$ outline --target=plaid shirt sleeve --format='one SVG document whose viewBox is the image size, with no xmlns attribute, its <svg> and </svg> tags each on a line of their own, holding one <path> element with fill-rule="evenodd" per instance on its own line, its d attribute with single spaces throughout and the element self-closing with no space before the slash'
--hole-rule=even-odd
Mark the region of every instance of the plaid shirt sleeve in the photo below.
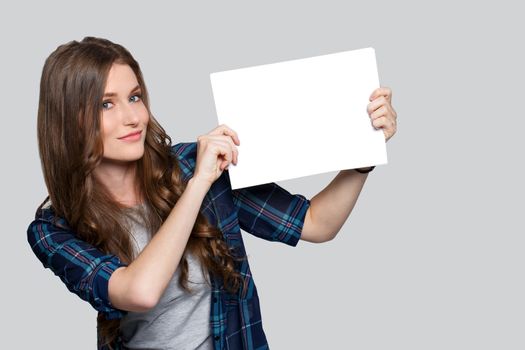
<svg viewBox="0 0 525 350">
<path fill-rule="evenodd" d="M 263 239 L 271 241 L 278 241 L 292 246 L 296 246 L 300 238 L 306 214 L 311 202 L 305 196 L 298 194 L 292 194 L 274 182 L 264 184 L 232 190 L 233 201 L 238 211 L 238 218 L 241 229 Z"/>
<path fill-rule="evenodd" d="M 108 283 L 111 275 L 118 267 L 125 266 L 116 255 L 106 254 L 85 242 L 77 238 L 73 232 L 42 217 L 37 217 L 29 226 L 27 230 L 27 238 L 32 250 L 44 267 L 52 270 L 55 275 L 59 277 L 69 290 L 77 295 L 82 299 L 89 302 L 97 311 L 102 312 L 107 319 L 122 318 L 128 311 L 115 308 L 110 302 L 108 292 Z"/>
</svg>

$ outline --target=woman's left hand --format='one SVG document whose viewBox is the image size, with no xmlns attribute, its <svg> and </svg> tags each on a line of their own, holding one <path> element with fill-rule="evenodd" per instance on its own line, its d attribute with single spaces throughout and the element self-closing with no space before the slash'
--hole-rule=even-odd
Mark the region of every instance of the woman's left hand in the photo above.
<svg viewBox="0 0 525 350">
<path fill-rule="evenodd" d="M 387 87 L 381 87 L 374 90 L 369 98 L 371 102 L 367 105 L 367 111 L 371 119 L 373 125 L 376 129 L 381 128 L 385 136 L 385 142 L 387 142 L 395 133 L 397 129 L 397 114 L 391 105 L 392 93 L 391 89 Z"/>
</svg>

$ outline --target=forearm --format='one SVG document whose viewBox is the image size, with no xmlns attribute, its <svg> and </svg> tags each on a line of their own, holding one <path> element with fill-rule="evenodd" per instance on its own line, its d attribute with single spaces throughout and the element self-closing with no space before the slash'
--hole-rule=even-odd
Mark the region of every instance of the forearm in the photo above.
<svg viewBox="0 0 525 350">
<path fill-rule="evenodd" d="M 314 230 L 315 234 L 320 236 L 316 241 L 326 241 L 334 238 L 337 234 L 349 216 L 355 205 L 368 175 L 368 173 L 363 174 L 351 169 L 347 169 L 339 172 L 337 176 L 320 192 L 311 199 L 310 207 L 312 220 L 315 224 L 316 229 Z"/>
<path fill-rule="evenodd" d="M 120 286 L 122 291 L 122 296 L 126 294 L 135 300 L 135 305 L 140 305 L 145 309 L 155 306 L 165 290 L 179 263 L 186 246 L 204 198 L 209 188 L 208 184 L 195 181 L 192 177 L 188 183 L 187 187 L 158 231 L 133 262 L 122 271 Z"/>
</svg>

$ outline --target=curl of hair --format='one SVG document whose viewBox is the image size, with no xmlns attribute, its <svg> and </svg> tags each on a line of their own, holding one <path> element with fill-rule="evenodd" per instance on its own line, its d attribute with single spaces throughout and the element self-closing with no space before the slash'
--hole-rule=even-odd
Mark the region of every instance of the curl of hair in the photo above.
<svg viewBox="0 0 525 350">
<path fill-rule="evenodd" d="M 45 181 L 53 208 L 56 214 L 66 219 L 79 238 L 95 246 L 105 253 L 117 255 L 121 261 L 128 264 L 133 261 L 134 255 L 128 223 L 129 209 L 114 199 L 107 187 L 95 177 L 93 171 L 100 163 L 103 156 L 103 142 L 101 130 L 102 99 L 109 70 L 113 64 L 128 64 L 135 74 L 142 91 L 142 98 L 150 116 L 146 137 L 143 157 L 136 161 L 137 192 L 144 200 L 146 210 L 140 212 L 143 222 L 154 236 L 186 188 L 178 162 L 171 151 L 172 140 L 150 112 L 147 90 L 139 64 L 123 46 L 102 38 L 86 37 L 81 41 L 71 41 L 60 46 L 46 59 L 41 76 L 37 128 L 39 153 Z M 187 256 L 190 251 L 202 264 L 203 272 L 208 272 L 222 279 L 225 289 L 232 293 L 238 292 L 243 284 L 242 276 L 236 271 L 236 264 L 246 258 L 231 250 L 224 240 L 220 230 L 209 223 L 205 216 L 199 212 L 179 265 L 180 272 L 179 285 L 189 293 Z M 111 348 L 119 335 L 120 319 L 107 320 L 100 312 L 96 321 L 101 336 L 100 343 Z"/>
</svg>

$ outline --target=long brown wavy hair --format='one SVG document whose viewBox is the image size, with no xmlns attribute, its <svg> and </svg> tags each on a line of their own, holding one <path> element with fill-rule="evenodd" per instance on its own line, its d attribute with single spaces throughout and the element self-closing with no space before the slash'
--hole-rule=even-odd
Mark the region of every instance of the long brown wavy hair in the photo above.
<svg viewBox="0 0 525 350">
<path fill-rule="evenodd" d="M 116 254 L 123 263 L 131 263 L 134 257 L 127 217 L 129 209 L 114 199 L 108 189 L 94 175 L 93 171 L 101 162 L 103 155 L 103 139 L 101 133 L 102 100 L 109 71 L 113 63 L 128 64 L 135 74 L 142 91 L 142 98 L 150 117 L 147 129 L 144 156 L 136 162 L 137 190 L 141 195 L 148 210 L 143 217 L 145 225 L 154 236 L 186 188 L 186 184 L 183 180 L 181 170 L 171 150 L 172 141 L 163 128 L 151 114 L 146 86 L 138 63 L 123 46 L 102 38 L 86 37 L 80 41 L 71 41 L 58 47 L 46 60 L 41 76 L 37 128 L 40 158 L 47 189 L 52 206 L 56 214 L 65 218 L 78 237 L 91 244 L 107 254 Z M 189 293 L 187 253 L 191 252 L 201 261 L 203 268 L 223 280 L 225 288 L 233 294 L 242 286 L 242 278 L 235 268 L 235 262 L 245 259 L 228 248 L 219 229 L 211 225 L 200 211 L 180 262 L 180 286 Z M 120 319 L 107 320 L 100 312 L 96 321 L 101 335 L 100 342 L 111 349 L 119 334 Z"/>
</svg>

